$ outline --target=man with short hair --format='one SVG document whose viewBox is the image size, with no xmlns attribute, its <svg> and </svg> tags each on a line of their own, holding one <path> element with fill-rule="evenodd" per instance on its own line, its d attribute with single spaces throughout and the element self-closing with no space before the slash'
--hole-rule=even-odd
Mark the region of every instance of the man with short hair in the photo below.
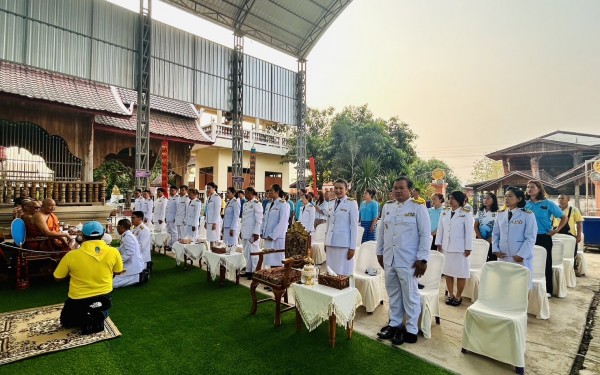
<svg viewBox="0 0 600 375">
<path fill-rule="evenodd" d="M 170 236 L 170 241 L 169 245 L 171 248 L 173 244 L 178 241 L 178 232 L 176 222 L 176 218 L 179 201 L 180 198 L 178 192 L 178 188 L 173 185 L 170 188 L 170 196 L 167 203 L 165 213 L 165 219 L 167 227 L 167 231 Z"/>
<path fill-rule="evenodd" d="M 24 201 L 28 199 L 30 199 L 29 196 L 29 189 L 24 187 L 23 186 L 20 190 L 20 196 L 14 199 L 14 207 L 19 206 L 23 206 Z"/>
<path fill-rule="evenodd" d="M 582 225 L 584 219 L 578 208 L 569 205 L 570 197 L 566 194 L 559 194 L 558 199 L 559 207 L 567 218 L 567 223 L 560 229 L 558 233 L 567 234 L 576 238 L 575 257 L 575 268 L 577 274 L 578 272 L 577 251 L 578 245 L 581 241 Z M 553 218 L 554 230 L 560 225 L 560 218 Z"/>
<path fill-rule="evenodd" d="M 421 197 L 420 196 L 420 189 L 415 187 L 412 191 L 411 194 L 412 199 L 417 203 L 425 205 L 426 203 L 425 199 Z"/>
<path fill-rule="evenodd" d="M 263 209 L 260 203 L 256 198 L 256 190 L 252 187 L 246 187 L 246 195 L 248 199 L 242 210 L 241 234 L 243 250 L 243 254 L 246 260 L 246 277 L 251 280 L 257 264 L 257 257 L 252 257 L 250 254 L 254 252 L 259 252 L 260 237 L 263 219 Z"/>
<path fill-rule="evenodd" d="M 154 202 L 152 199 L 151 195 L 150 190 L 147 189 L 143 191 L 142 213 L 143 211 L 144 215 L 144 223 L 149 226 L 153 223 L 153 214 Z"/>
<path fill-rule="evenodd" d="M 199 231 L 200 214 L 201 212 L 202 204 L 198 198 L 198 191 L 193 188 L 188 190 L 189 201 L 188 206 L 186 209 L 186 216 L 185 220 L 186 226 L 186 230 L 185 235 L 195 242 L 197 240 Z"/>
<path fill-rule="evenodd" d="M 390 313 L 390 323 L 377 335 L 383 339 L 391 339 L 394 345 L 399 345 L 403 343 L 417 343 L 418 321 L 421 310 L 417 279 L 425 273 L 432 239 L 429 215 L 425 206 L 410 198 L 412 185 L 412 181 L 406 177 L 399 177 L 394 182 L 393 189 L 395 200 L 388 201 L 384 206 L 381 213 L 381 220 L 378 226 L 376 254 L 379 264 L 384 268 L 386 289 L 389 297 Z M 401 327 L 406 316 L 405 330 Z"/>
<path fill-rule="evenodd" d="M 218 193 L 218 186 L 213 182 L 209 182 L 206 187 L 207 200 L 205 214 L 205 222 L 207 233 L 207 239 L 211 246 L 217 241 L 221 240 L 221 227 L 223 222 L 221 215 L 221 198 Z"/>
<path fill-rule="evenodd" d="M 134 201 L 132 210 L 135 211 L 142 211 L 143 209 L 143 203 L 142 190 L 138 188 L 134 192 Z"/>
<path fill-rule="evenodd" d="M 121 256 L 118 250 L 106 244 L 102 239 L 104 232 L 104 227 L 98 222 L 92 221 L 84 224 L 82 228 L 83 243 L 79 249 L 67 253 L 61 260 L 54 272 L 54 277 L 58 282 L 70 276 L 68 297 L 61 312 L 60 321 L 64 328 L 81 327 L 83 335 L 102 331 L 104 327 L 104 321 L 108 314 L 108 310 L 111 306 L 111 293 L 113 289 L 113 277 L 123 272 L 123 264 Z"/>
<path fill-rule="evenodd" d="M 120 219 L 117 225 L 117 230 L 121 238 L 121 245 L 118 249 L 122 259 L 124 268 L 124 272 L 116 276 L 113 280 L 113 288 L 127 287 L 126 286 L 142 284 L 148 281 L 148 274 L 145 270 L 146 266 L 142 256 L 139 243 L 136 237 L 131 231 L 131 222 L 127 219 Z"/>
<path fill-rule="evenodd" d="M 187 208 L 189 204 L 188 189 L 187 185 L 183 185 L 179 188 L 180 192 L 175 219 L 175 224 L 177 227 L 177 238 L 184 238 L 186 235 L 186 223 L 185 221 L 187 212 Z"/>
<path fill-rule="evenodd" d="M 135 227 L 133 233 L 138 240 L 143 259 L 146 264 L 146 268 L 149 272 L 152 270 L 151 251 L 151 233 L 148 227 L 143 224 L 144 215 L 142 211 L 135 211 L 132 213 L 131 220 L 132 223 Z"/>
<path fill-rule="evenodd" d="M 156 201 L 154 205 L 154 213 L 153 218 L 154 224 L 154 228 L 156 232 L 165 232 L 165 223 L 167 202 L 168 202 L 164 195 L 164 190 L 161 186 L 157 190 L 157 197 Z"/>
</svg>

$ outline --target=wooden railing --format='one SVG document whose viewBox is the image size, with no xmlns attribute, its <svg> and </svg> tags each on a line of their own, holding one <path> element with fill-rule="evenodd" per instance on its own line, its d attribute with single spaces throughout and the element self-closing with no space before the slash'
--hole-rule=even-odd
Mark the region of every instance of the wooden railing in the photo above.
<svg viewBox="0 0 600 375">
<path fill-rule="evenodd" d="M 21 189 L 26 188 L 29 192 L 29 197 L 40 200 L 48 198 L 54 199 L 57 205 L 104 205 L 106 198 L 106 180 L 104 177 L 101 182 L 63 181 L 47 181 L 25 180 L 0 180 L 0 204 L 12 204 L 15 198 L 19 197 Z"/>
</svg>

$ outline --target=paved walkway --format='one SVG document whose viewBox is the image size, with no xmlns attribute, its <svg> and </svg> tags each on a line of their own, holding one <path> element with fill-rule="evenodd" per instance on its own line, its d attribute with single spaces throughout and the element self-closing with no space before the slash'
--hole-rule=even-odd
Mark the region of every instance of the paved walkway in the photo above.
<svg viewBox="0 0 600 375">
<path fill-rule="evenodd" d="M 588 264 L 588 275 L 577 278 L 577 287 L 568 289 L 568 296 L 563 299 L 554 297 L 550 299 L 551 318 L 547 320 L 539 320 L 528 314 L 527 350 L 526 355 L 526 373 L 543 375 L 552 374 L 569 374 L 578 351 L 586 323 L 586 317 L 595 291 L 600 290 L 600 252 L 585 253 Z M 461 342 L 465 310 L 470 304 L 469 299 L 465 299 L 460 307 L 451 307 L 441 303 L 441 324 L 432 326 L 432 339 L 425 339 L 420 335 L 417 344 L 412 345 L 406 344 L 399 346 L 397 350 L 405 350 L 423 359 L 460 374 L 514 374 L 514 367 L 472 353 L 466 354 L 461 353 Z M 388 302 L 386 298 L 383 306 L 379 306 L 372 315 L 368 315 L 363 306 L 358 309 L 354 327 L 355 331 L 377 340 L 376 332 L 388 322 Z M 600 374 L 600 334 L 596 334 L 596 338 L 590 343 L 584 364 L 585 370 L 579 372 L 583 375 Z M 600 306 L 596 312 L 596 332 L 600 331 Z M 249 288 L 250 282 L 244 278 L 240 278 L 241 284 Z M 443 278 L 439 301 L 443 301 Z M 380 341 L 386 345 L 391 345 L 390 341 Z M 261 288 L 262 293 L 268 293 Z"/>
</svg>

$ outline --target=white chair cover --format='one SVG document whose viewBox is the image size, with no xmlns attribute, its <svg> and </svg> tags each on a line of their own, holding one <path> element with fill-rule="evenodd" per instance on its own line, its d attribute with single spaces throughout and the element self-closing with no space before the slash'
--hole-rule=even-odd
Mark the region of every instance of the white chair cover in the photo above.
<svg viewBox="0 0 600 375">
<path fill-rule="evenodd" d="M 489 262 L 482 266 L 479 298 L 475 303 L 467 308 L 465 316 L 462 341 L 462 348 L 518 367 L 524 367 L 525 363 L 526 336 L 527 330 L 527 313 L 528 293 L 530 282 L 529 270 L 523 266 L 517 264 L 505 262 Z"/>
<path fill-rule="evenodd" d="M 465 287 L 461 297 L 469 297 L 473 303 L 478 299 L 478 293 L 481 269 L 486 262 L 489 248 L 489 242 L 481 239 L 473 239 L 473 248 L 469 258 L 470 262 L 470 278 L 466 280 Z"/>
<path fill-rule="evenodd" d="M 563 261 L 566 283 L 567 287 L 571 287 L 572 288 L 576 287 L 576 276 L 574 267 L 575 261 L 575 252 L 577 245 L 575 237 L 565 234 L 557 234 L 552 237 L 563 241 L 564 245 Z"/>
<path fill-rule="evenodd" d="M 355 255 L 355 266 L 353 275 L 356 289 L 358 289 L 367 312 L 372 313 L 384 298 L 384 289 L 385 285 L 384 276 L 384 271 L 378 263 L 376 253 L 376 241 L 367 241 L 360 246 Z M 371 276 L 366 274 L 366 270 L 372 268 L 377 270 L 377 275 Z"/>
<path fill-rule="evenodd" d="M 445 256 L 437 251 L 430 251 L 430 253 L 426 273 L 419 279 L 419 283 L 425 287 L 419 290 L 421 307 L 421 310 L 419 326 L 425 338 L 431 338 L 431 331 L 432 321 L 434 316 L 439 325 L 440 310 L 439 307 L 439 291 L 443 266 Z"/>
<path fill-rule="evenodd" d="M 550 310 L 546 287 L 545 269 L 546 255 L 547 257 L 545 248 L 536 245 L 533 249 L 533 276 L 532 287 L 529 291 L 527 312 L 536 316 L 537 319 L 550 319 Z"/>
<path fill-rule="evenodd" d="M 205 218 L 203 217 L 200 218 L 200 223 L 198 235 L 198 240 L 202 240 L 206 241 L 207 237 L 207 231 L 204 225 L 205 221 Z"/>
<path fill-rule="evenodd" d="M 316 227 L 315 231 L 312 237 L 311 236 L 312 242 L 311 249 L 312 255 L 313 261 L 314 259 L 315 264 L 323 264 L 326 260 L 326 254 L 324 248 L 324 244 L 326 232 L 326 223 L 322 223 Z"/>
<path fill-rule="evenodd" d="M 355 249 L 359 249 L 361 245 L 363 235 L 365 228 L 359 225 L 357 232 L 356 246 Z"/>
<path fill-rule="evenodd" d="M 563 240 L 554 238 L 552 240 L 553 244 L 552 253 L 552 275 L 553 289 L 554 294 L 560 298 L 565 298 L 567 295 L 567 289 L 564 266 L 563 260 L 564 248 L 564 244 Z"/>
</svg>

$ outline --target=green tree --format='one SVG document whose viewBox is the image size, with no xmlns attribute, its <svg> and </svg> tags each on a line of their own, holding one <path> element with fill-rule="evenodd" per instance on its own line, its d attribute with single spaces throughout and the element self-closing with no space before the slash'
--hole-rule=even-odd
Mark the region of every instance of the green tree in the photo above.
<svg viewBox="0 0 600 375">
<path fill-rule="evenodd" d="M 503 168 L 502 161 L 496 161 L 486 157 L 475 161 L 470 175 L 469 182 L 478 182 L 497 179 L 503 176 L 504 172 Z"/>
<path fill-rule="evenodd" d="M 109 198 L 111 194 L 113 186 L 116 184 L 123 194 L 128 190 L 132 189 L 134 185 L 133 174 L 133 168 L 128 167 L 119 161 L 113 159 L 111 160 L 105 160 L 99 167 L 94 170 L 93 175 L 94 181 L 98 182 L 102 180 L 102 176 L 106 176 L 107 181 L 106 190 L 106 197 Z"/>
<path fill-rule="evenodd" d="M 423 189 L 424 187 L 428 187 L 432 180 L 431 174 L 434 169 L 438 168 L 444 171 L 446 175 L 444 180 L 448 184 L 447 191 L 461 190 L 462 186 L 458 178 L 454 174 L 451 168 L 443 161 L 436 159 L 425 160 L 417 157 L 417 160 L 411 165 L 409 175 L 414 182 L 416 187 Z"/>
<path fill-rule="evenodd" d="M 359 201 L 361 201 L 363 192 L 368 189 L 374 189 L 377 191 L 381 191 L 382 185 L 381 166 L 379 160 L 371 156 L 366 156 L 361 159 L 355 175 L 354 183 L 352 187 L 352 191 L 356 196 Z"/>
</svg>

